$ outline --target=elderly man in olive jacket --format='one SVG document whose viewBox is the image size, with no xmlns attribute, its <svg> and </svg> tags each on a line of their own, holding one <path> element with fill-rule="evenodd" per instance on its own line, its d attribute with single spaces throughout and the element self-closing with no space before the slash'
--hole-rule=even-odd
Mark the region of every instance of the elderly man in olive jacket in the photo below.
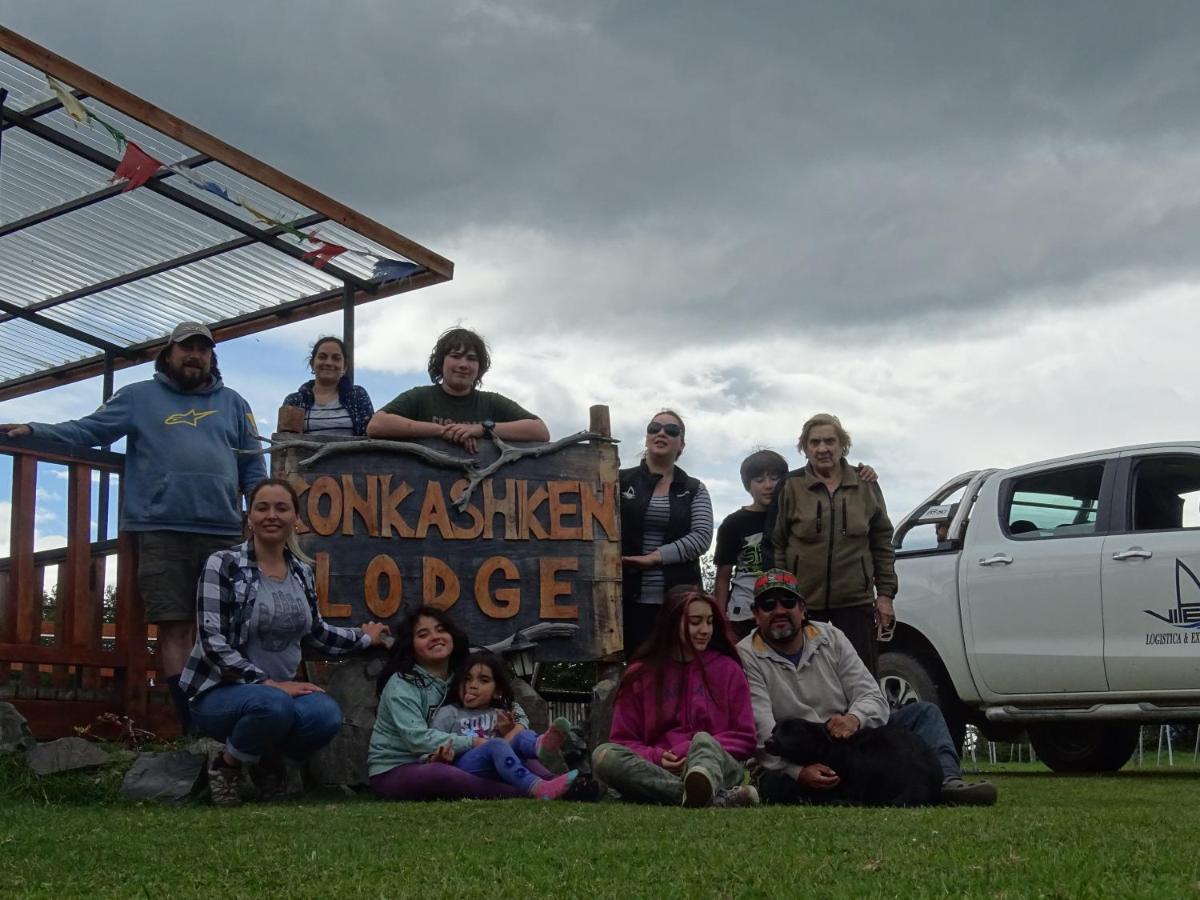
<svg viewBox="0 0 1200 900">
<path fill-rule="evenodd" d="M 889 630 L 896 621 L 892 602 L 898 588 L 894 565 L 893 530 L 878 483 L 865 483 L 858 472 L 845 461 L 852 441 L 836 416 L 824 413 L 813 416 L 804 424 L 799 445 L 809 461 L 807 467 L 790 472 L 777 487 L 764 530 L 766 565 L 782 567 L 795 574 L 812 620 L 829 622 L 843 631 L 872 675 L 877 675 L 876 626 Z"/>
</svg>

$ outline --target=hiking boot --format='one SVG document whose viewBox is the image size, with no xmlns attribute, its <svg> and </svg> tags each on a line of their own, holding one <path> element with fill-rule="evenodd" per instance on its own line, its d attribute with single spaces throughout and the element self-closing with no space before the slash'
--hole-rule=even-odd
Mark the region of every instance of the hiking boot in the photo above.
<svg viewBox="0 0 1200 900">
<path fill-rule="evenodd" d="M 208 779 L 210 798 L 213 805 L 223 807 L 235 807 L 241 805 L 242 799 L 239 788 L 242 773 L 240 768 L 222 765 L 212 765 L 208 770 Z"/>
<path fill-rule="evenodd" d="M 713 803 L 714 792 L 714 781 L 707 771 L 695 765 L 687 771 L 684 778 L 684 797 L 682 805 L 686 808 L 700 808 L 709 806 Z"/>
<path fill-rule="evenodd" d="M 735 788 L 719 791 L 713 799 L 712 806 L 719 808 L 752 807 L 758 806 L 761 802 L 756 788 L 750 785 L 743 785 Z"/>
<path fill-rule="evenodd" d="M 940 803 L 950 805 L 992 806 L 997 802 L 997 791 L 994 785 L 986 781 L 967 783 L 960 777 L 949 777 L 943 781 L 940 792 Z"/>
<path fill-rule="evenodd" d="M 260 800 L 267 802 L 281 800 L 287 798 L 287 770 L 285 761 L 281 758 L 270 760 L 264 758 L 250 769 L 250 776 L 253 782 L 258 789 Z"/>
</svg>

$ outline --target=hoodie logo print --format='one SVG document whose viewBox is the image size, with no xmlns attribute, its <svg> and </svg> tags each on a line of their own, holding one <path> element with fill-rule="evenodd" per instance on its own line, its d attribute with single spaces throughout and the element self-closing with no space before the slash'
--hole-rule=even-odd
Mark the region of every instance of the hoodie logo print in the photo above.
<svg viewBox="0 0 1200 900">
<path fill-rule="evenodd" d="M 189 425 L 193 427 L 197 427 L 199 421 L 218 412 L 218 410 L 212 410 L 200 412 L 190 408 L 187 412 L 171 414 L 164 419 L 164 424 L 169 426 L 183 424 Z"/>
</svg>

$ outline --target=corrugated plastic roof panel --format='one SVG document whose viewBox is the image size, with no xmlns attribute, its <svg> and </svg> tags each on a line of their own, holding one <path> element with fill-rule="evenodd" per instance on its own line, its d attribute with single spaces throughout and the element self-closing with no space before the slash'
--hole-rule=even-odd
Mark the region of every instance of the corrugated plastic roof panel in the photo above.
<svg viewBox="0 0 1200 900">
<path fill-rule="evenodd" d="M 177 322 L 192 319 L 208 323 L 219 341 L 338 308 L 350 291 L 354 304 L 450 279 L 454 270 L 451 262 L 203 133 L 4 28 L 0 28 L 0 88 L 7 90 L 0 146 L 0 400 L 98 374 L 108 357 L 117 369 L 152 357 Z M 122 193 L 128 182 L 111 180 L 125 147 L 105 124 L 163 164 L 148 184 Z M 83 124 L 69 116 L 47 75 L 74 90 L 90 119 Z M 322 262 L 298 258 L 325 242 L 350 249 Z M 187 161 L 183 171 L 167 168 Z"/>
</svg>

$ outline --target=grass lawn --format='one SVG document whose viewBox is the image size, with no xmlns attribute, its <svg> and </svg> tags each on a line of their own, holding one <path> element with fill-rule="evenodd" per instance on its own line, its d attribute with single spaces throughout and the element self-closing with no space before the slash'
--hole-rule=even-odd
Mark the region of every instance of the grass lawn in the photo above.
<svg viewBox="0 0 1200 900">
<path fill-rule="evenodd" d="M 1200 771 L 1193 767 L 1131 769 L 1110 777 L 1059 777 L 1036 765 L 1008 765 L 989 775 L 1000 787 L 1000 805 L 991 809 L 941 808 L 910 810 L 782 808 L 689 811 L 618 804 L 537 803 L 532 801 L 395 804 L 325 793 L 282 804 L 221 811 L 198 803 L 176 808 L 112 801 L 113 775 L 69 776 L 77 781 L 31 789 L 10 767 L 0 767 L 0 896 L 290 897 L 584 897 L 765 896 L 1185 897 L 1199 895 Z"/>
</svg>

